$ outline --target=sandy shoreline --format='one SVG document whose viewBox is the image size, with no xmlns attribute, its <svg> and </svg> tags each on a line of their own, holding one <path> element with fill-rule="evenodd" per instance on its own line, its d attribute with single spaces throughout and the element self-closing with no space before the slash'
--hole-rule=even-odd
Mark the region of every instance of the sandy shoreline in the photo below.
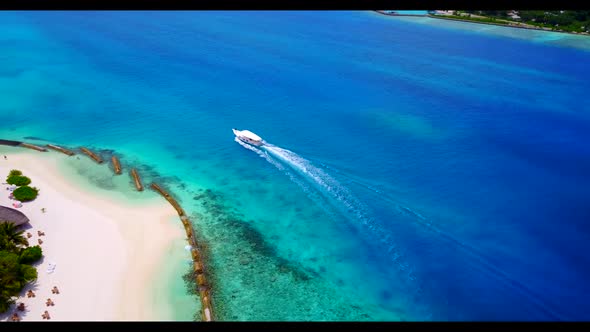
<svg viewBox="0 0 590 332">
<path fill-rule="evenodd" d="M 31 221 L 26 231 L 33 235 L 28 241 L 35 246 L 39 238 L 43 241 L 42 246 L 44 257 L 38 266 L 38 280 L 24 290 L 17 303 L 24 302 L 27 310 L 20 315 L 23 321 L 43 321 L 41 315 L 45 310 L 49 311 L 52 321 L 90 320 L 95 321 L 122 320 L 170 320 L 157 307 L 152 294 L 154 283 L 163 266 L 168 252 L 185 238 L 182 226 L 177 220 L 174 209 L 163 200 L 147 199 L 143 202 L 130 204 L 114 192 L 110 198 L 106 190 L 102 193 L 88 192 L 63 175 L 60 159 L 69 157 L 52 153 L 24 152 L 17 148 L 0 147 L 2 154 L 7 156 L 7 161 L 0 157 L 0 179 L 3 183 L 10 169 L 18 169 L 33 180 L 31 185 L 40 189 L 40 195 L 35 201 L 26 203 L 20 209 Z M 12 207 L 6 184 L 0 187 L 0 205 Z M 24 293 L 31 288 L 36 294 L 36 298 L 27 298 Z M 0 316 L 0 320 L 7 320 L 14 311 L 12 309 Z M 57 295 L 50 293 L 53 286 L 57 286 L 61 292 Z M 47 267 L 54 263 L 56 267 L 53 273 L 47 273 Z M 48 307 L 44 302 L 50 297 L 56 305 Z M 45 236 L 38 237 L 37 230 L 43 231 Z"/>
</svg>

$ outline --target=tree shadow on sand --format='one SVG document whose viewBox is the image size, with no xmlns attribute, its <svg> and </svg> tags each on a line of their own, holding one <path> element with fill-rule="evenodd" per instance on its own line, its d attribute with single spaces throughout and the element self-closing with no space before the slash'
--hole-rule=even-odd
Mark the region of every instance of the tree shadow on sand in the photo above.
<svg viewBox="0 0 590 332">
<path fill-rule="evenodd" d="M 34 281 L 26 285 L 20 293 L 14 304 L 12 304 L 6 312 L 0 314 L 0 321 L 6 321 L 10 322 L 11 318 L 14 313 L 18 313 L 21 320 L 31 314 L 29 306 L 25 305 L 24 311 L 17 310 L 17 306 L 27 298 L 27 292 L 32 291 L 34 292 L 36 297 L 40 295 L 37 294 L 39 287 L 38 282 Z"/>
</svg>

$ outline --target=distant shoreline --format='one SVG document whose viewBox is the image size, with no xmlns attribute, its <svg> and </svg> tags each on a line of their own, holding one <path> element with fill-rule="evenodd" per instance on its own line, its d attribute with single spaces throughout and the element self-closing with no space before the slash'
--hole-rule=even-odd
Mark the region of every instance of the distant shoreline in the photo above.
<svg viewBox="0 0 590 332">
<path fill-rule="evenodd" d="M 379 10 L 375 10 L 376 13 L 387 16 L 416 17 L 424 17 L 461 22 L 479 24 L 492 25 L 505 27 L 540 31 L 562 33 L 571 35 L 584 36 L 590 36 L 590 34 L 584 32 L 580 33 L 576 33 L 560 30 L 552 30 L 548 28 L 536 27 L 519 25 L 515 24 L 507 24 L 488 22 L 484 22 L 466 19 L 461 19 L 453 17 L 446 17 L 442 15 L 424 14 L 425 15 L 413 14 L 407 14 L 387 13 Z"/>
<path fill-rule="evenodd" d="M 500 26 L 511 28 L 525 29 L 530 30 L 534 30 L 548 32 L 564 33 L 566 34 L 582 36 L 589 36 L 589 33 L 576 33 L 560 30 L 552 30 L 548 28 L 525 26 L 514 24 L 515 25 L 497 23 L 489 22 L 484 22 L 471 20 L 446 17 L 440 15 L 436 15 L 428 14 L 426 17 L 438 19 L 457 21 L 462 22 L 480 24 Z"/>
</svg>

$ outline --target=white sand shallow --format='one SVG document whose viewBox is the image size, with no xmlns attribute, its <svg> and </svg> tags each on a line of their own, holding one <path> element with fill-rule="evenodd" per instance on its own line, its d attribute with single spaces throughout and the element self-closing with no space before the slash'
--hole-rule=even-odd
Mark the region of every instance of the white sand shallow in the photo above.
<svg viewBox="0 0 590 332">
<path fill-rule="evenodd" d="M 42 238 L 43 260 L 37 266 L 39 279 L 23 292 L 17 303 L 23 302 L 27 305 L 24 313 L 19 312 L 22 321 L 43 321 L 41 314 L 46 310 L 51 314 L 51 321 L 167 320 L 158 309 L 152 295 L 153 285 L 164 264 L 166 253 L 184 239 L 184 232 L 173 208 L 164 200 L 153 199 L 141 204 L 135 202 L 127 204 L 120 194 L 112 193 L 114 198 L 108 197 L 109 192 L 91 193 L 81 188 L 63 175 L 59 160 L 68 157 L 54 152 L 41 153 L 33 151 L 21 152 L 20 148 L 1 147 L 2 153 L 8 157 L 6 161 L 0 154 L 0 182 L 5 182 L 6 176 L 11 169 L 18 169 L 33 180 L 31 185 L 40 189 L 40 194 L 35 201 L 26 203 L 19 210 L 26 214 L 31 221 L 28 231 L 34 236 L 28 240 L 34 246 Z M 4 184 L 0 188 L 0 205 L 12 207 L 13 201 L 8 198 L 9 192 Z M 36 298 L 27 298 L 24 293 L 33 288 Z M 15 309 L 0 316 L 0 320 L 7 320 Z M 55 263 L 56 267 L 53 273 L 46 272 L 50 263 Z M 61 294 L 57 295 L 51 293 L 52 286 L 57 286 Z M 50 297 L 56 305 L 47 307 L 45 301 Z M 37 230 L 43 231 L 45 236 L 37 236 Z"/>
</svg>

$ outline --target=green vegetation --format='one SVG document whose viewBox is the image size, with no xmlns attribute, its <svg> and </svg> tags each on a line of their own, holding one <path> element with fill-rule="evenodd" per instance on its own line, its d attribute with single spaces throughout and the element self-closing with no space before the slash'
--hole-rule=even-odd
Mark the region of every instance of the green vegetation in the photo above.
<svg viewBox="0 0 590 332">
<path fill-rule="evenodd" d="M 24 236 L 22 235 L 24 231 L 19 231 L 15 225 L 9 222 L 5 222 L 1 221 L 0 224 L 0 251 L 10 251 L 15 252 L 19 248 L 27 245 L 28 242 Z"/>
<path fill-rule="evenodd" d="M 447 15 L 443 17 L 446 17 L 456 19 L 472 21 L 486 23 L 493 23 L 500 24 L 503 22 L 496 20 L 498 19 L 487 17 L 473 17 L 469 15 L 461 15 L 463 16 L 457 15 Z"/>
<path fill-rule="evenodd" d="M 18 229 L 14 224 L 7 222 L 0 222 L 0 312 L 4 312 L 8 310 L 11 304 L 15 302 L 15 298 L 22 290 L 28 282 L 34 281 L 37 277 L 37 269 L 24 261 L 33 262 L 40 259 L 41 249 L 25 248 L 27 241 L 23 235 L 23 231 Z"/>
<path fill-rule="evenodd" d="M 24 231 L 20 230 L 13 223 L 5 221 L 0 221 L 0 312 L 6 312 L 15 301 L 15 298 L 27 284 L 37 278 L 37 270 L 31 264 L 42 258 L 42 250 L 39 246 L 29 247 L 28 241 L 23 235 Z M 36 198 L 39 190 L 36 188 L 27 186 L 32 182 L 29 178 L 23 175 L 21 171 L 17 170 L 11 170 L 7 178 L 7 183 L 20 187 L 13 191 L 14 198 L 20 201 L 29 201 Z"/>
<path fill-rule="evenodd" d="M 476 15 L 484 16 L 491 19 L 497 19 L 496 23 L 502 23 L 506 24 L 519 22 L 531 26 L 548 29 L 556 31 L 573 32 L 581 33 L 582 32 L 590 33 L 590 10 L 568 10 L 554 11 L 532 10 L 527 10 L 517 11 L 517 15 L 521 18 L 514 18 L 509 15 L 510 10 L 494 10 L 492 11 L 462 11 L 460 12 Z M 473 20 L 462 15 L 461 19 Z"/>
<path fill-rule="evenodd" d="M 38 246 L 29 247 L 24 249 L 21 253 L 19 262 L 22 264 L 31 264 L 36 262 L 41 259 L 42 255 L 42 251 L 41 247 L 37 245 Z"/>
<path fill-rule="evenodd" d="M 27 186 L 23 186 L 18 188 L 13 191 L 13 195 L 16 200 L 23 202 L 31 201 L 35 199 L 37 197 L 39 189 L 32 187 Z"/>
<path fill-rule="evenodd" d="M 38 195 L 39 189 L 33 187 L 27 186 L 31 183 L 31 179 L 23 175 L 20 170 L 11 170 L 6 180 L 8 184 L 15 185 L 20 187 L 13 191 L 13 195 L 16 200 L 23 202 L 34 200 Z"/>
<path fill-rule="evenodd" d="M 524 23 L 544 27 L 552 28 L 559 30 L 570 32 L 586 32 L 590 31 L 590 11 L 576 11 L 569 10 L 565 11 L 521 11 L 519 15 Z"/>
<path fill-rule="evenodd" d="M 22 175 L 22 172 L 19 170 L 14 170 L 16 169 L 12 170 L 9 173 L 9 177 L 12 176 L 17 176 Z"/>
<path fill-rule="evenodd" d="M 19 175 L 11 175 L 13 176 L 8 176 L 7 181 L 8 184 L 19 186 L 25 186 L 31 183 L 31 179 L 25 176 Z"/>
</svg>

